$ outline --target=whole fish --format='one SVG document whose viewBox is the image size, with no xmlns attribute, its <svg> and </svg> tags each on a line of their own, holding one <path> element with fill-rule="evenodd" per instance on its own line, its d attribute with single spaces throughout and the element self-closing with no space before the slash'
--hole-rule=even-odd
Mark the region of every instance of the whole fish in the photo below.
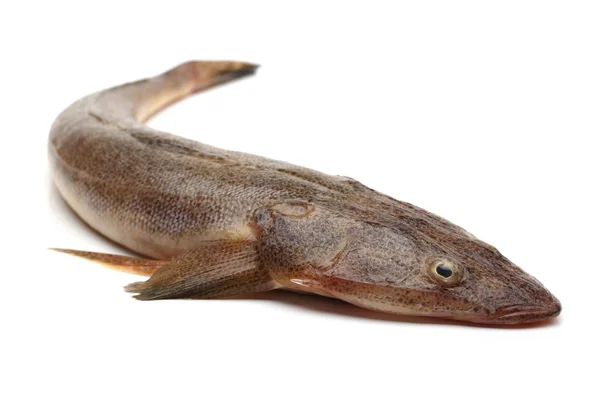
<svg viewBox="0 0 600 400">
<path fill-rule="evenodd" d="M 429 316 L 491 324 L 514 324 L 534 322 L 559 315 L 561 304 L 541 283 L 508 260 L 497 249 L 450 222 L 413 205 L 393 199 L 350 178 L 328 175 L 306 168 L 245 153 L 223 150 L 150 128 L 143 122 L 166 106 L 193 93 L 252 74 L 258 66 L 249 63 L 191 61 L 161 75 L 94 93 L 72 104 L 54 121 L 49 138 L 49 158 L 54 182 L 66 202 L 89 225 L 112 240 L 148 258 L 140 258 L 63 249 L 56 249 L 125 271 L 151 277 L 147 280 L 125 286 L 141 300 L 177 298 L 219 298 L 284 288 L 337 298 L 364 308 L 403 315 Z"/>
</svg>

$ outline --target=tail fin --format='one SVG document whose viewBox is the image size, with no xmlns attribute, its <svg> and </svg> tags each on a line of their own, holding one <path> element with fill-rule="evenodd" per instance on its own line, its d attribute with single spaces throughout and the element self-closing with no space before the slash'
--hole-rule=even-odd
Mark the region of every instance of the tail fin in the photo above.
<svg viewBox="0 0 600 400">
<path fill-rule="evenodd" d="M 254 74 L 259 66 L 251 63 L 228 61 L 189 61 L 174 68 L 145 82 L 145 87 L 141 93 L 144 95 L 138 97 L 139 101 L 133 110 L 135 119 L 140 122 L 145 121 L 165 107 L 193 93 Z"/>
</svg>

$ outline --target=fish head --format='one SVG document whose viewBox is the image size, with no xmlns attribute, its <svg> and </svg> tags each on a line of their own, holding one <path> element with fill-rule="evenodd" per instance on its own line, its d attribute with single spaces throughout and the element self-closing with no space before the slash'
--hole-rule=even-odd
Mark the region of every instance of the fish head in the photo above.
<svg viewBox="0 0 600 400">
<path fill-rule="evenodd" d="M 258 212 L 256 220 L 261 232 L 261 257 L 277 281 L 285 287 L 341 299 L 364 308 L 402 315 L 435 317 L 487 324 L 520 324 L 536 322 L 557 316 L 561 310 L 560 302 L 536 279 L 519 268 L 494 247 L 478 239 L 461 228 L 433 214 L 410 205 L 405 206 L 411 211 L 386 218 L 370 219 L 365 216 L 332 211 L 306 202 L 282 202 Z"/>
<path fill-rule="evenodd" d="M 457 228 L 450 232 L 446 229 L 429 227 L 425 232 L 410 226 L 400 230 L 387 227 L 358 224 L 352 228 L 355 246 L 348 246 L 348 250 L 340 257 L 336 266 L 328 271 L 328 279 L 323 279 L 333 296 L 367 308 L 404 315 L 438 317 L 487 324 L 520 324 L 537 322 L 557 316 L 561 310 L 561 303 L 538 280 L 517 266 L 492 246 Z"/>
</svg>

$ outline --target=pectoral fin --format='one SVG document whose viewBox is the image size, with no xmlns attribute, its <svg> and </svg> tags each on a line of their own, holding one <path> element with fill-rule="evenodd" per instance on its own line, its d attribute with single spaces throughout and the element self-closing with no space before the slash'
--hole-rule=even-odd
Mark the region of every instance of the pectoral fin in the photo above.
<svg viewBox="0 0 600 400">
<path fill-rule="evenodd" d="M 225 297 L 256 292 L 266 291 L 279 287 L 270 275 L 267 270 L 260 266 L 255 242 L 248 240 L 221 240 L 205 243 L 199 248 L 182 253 L 172 259 L 155 273 L 147 281 L 130 284 L 124 289 L 128 292 L 138 293 L 135 297 L 141 300 L 147 300 L 177 298 L 210 298 Z"/>
<path fill-rule="evenodd" d="M 76 256 L 94 262 L 98 263 L 106 267 L 120 271 L 145 276 L 150 276 L 163 266 L 169 262 L 167 261 L 139 258 L 120 255 L 84 251 L 67 249 L 52 248 L 52 250 Z"/>
</svg>

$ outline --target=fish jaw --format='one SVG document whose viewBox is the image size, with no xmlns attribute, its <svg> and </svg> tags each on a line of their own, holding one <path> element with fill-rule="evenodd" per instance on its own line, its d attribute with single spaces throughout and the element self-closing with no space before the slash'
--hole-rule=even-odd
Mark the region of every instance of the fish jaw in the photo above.
<svg viewBox="0 0 600 400">
<path fill-rule="evenodd" d="M 559 300 L 552 296 L 552 300 L 547 302 L 547 304 L 534 306 L 524 304 L 501 307 L 493 313 L 489 315 L 487 319 L 473 322 L 514 325 L 519 324 L 525 324 L 538 322 L 557 317 L 562 312 L 562 306 Z"/>
<path fill-rule="evenodd" d="M 562 307 L 558 299 L 543 287 L 545 295 L 537 298 L 534 302 L 500 306 L 495 309 L 491 309 L 471 304 L 466 301 L 446 298 L 442 302 L 443 291 L 413 291 L 395 287 L 366 284 L 330 276 L 326 277 L 312 274 L 308 274 L 300 278 L 279 280 L 282 286 L 295 291 L 306 292 L 338 299 L 365 309 L 408 317 L 424 317 L 439 318 L 483 325 L 523 325 L 536 323 L 554 318 L 560 314 Z"/>
</svg>

